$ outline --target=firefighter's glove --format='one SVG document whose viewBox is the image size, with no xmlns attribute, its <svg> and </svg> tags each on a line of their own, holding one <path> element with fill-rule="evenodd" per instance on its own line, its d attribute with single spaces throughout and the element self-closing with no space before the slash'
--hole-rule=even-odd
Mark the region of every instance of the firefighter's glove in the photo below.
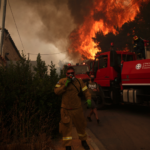
<svg viewBox="0 0 150 150">
<path fill-rule="evenodd" d="M 91 108 L 91 100 L 89 98 L 87 101 L 87 107 L 90 108 Z"/>
<path fill-rule="evenodd" d="M 66 88 L 71 81 L 71 79 L 67 79 L 65 84 Z"/>
</svg>

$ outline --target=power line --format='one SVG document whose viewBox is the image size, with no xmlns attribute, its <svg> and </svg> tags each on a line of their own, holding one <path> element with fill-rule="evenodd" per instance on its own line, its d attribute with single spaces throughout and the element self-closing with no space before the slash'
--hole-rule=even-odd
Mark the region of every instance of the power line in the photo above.
<svg viewBox="0 0 150 150">
<path fill-rule="evenodd" d="M 63 52 L 56 53 L 48 54 L 39 54 L 42 55 L 50 55 L 59 54 L 64 52 L 68 52 L 67 51 L 63 51 Z M 30 53 L 28 54 L 35 55 L 39 55 L 37 54 Z"/>
<path fill-rule="evenodd" d="M 26 53 L 28 54 L 28 58 L 29 60 L 29 56 L 30 54 L 33 55 L 38 55 L 36 54 Z M 70 56 L 66 56 L 65 58 L 60 61 L 62 61 L 68 58 Z M 53 55 L 51 54 L 39 54 L 42 55 Z M 58 53 L 52 53 L 55 54 L 60 54 Z M 65 50 L 64 52 L 66 52 Z M 60 53 L 62 53 L 61 51 Z"/>
<path fill-rule="evenodd" d="M 15 18 L 13 14 L 11 6 L 9 0 L 8 1 L 9 7 L 12 15 L 13 17 L 14 22 L 18 33 L 22 46 L 25 52 L 26 53 L 23 43 L 21 39 L 21 36 L 20 36 L 18 28 L 16 23 Z"/>
<path fill-rule="evenodd" d="M 48 55 L 59 54 L 64 52 L 68 52 L 67 51 L 63 51 L 63 52 L 56 53 L 48 54 L 39 54 L 41 53 L 35 54 L 31 53 L 27 53 L 28 55 L 28 61 L 29 59 L 30 54 L 33 55 L 39 55 L 37 54 L 44 55 Z M 69 57 L 68 55 L 67 57 Z M 65 59 L 66 59 L 66 58 L 65 57 Z M 64 60 L 64 59 L 63 58 L 63 60 Z"/>
<path fill-rule="evenodd" d="M 62 61 L 69 57 L 70 56 L 66 56 L 63 60 L 60 61 Z"/>
</svg>

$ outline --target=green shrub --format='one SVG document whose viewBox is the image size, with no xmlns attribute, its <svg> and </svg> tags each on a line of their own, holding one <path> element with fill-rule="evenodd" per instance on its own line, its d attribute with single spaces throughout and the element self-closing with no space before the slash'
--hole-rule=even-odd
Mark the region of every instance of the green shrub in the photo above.
<svg viewBox="0 0 150 150">
<path fill-rule="evenodd" d="M 35 73 L 31 72 L 31 66 L 30 61 L 25 59 L 24 54 L 22 60 L 18 61 L 15 66 L 12 62 L 8 67 L 1 67 L 0 70 L 0 129 L 0 142 L 3 143 L 13 141 L 11 140 L 25 139 L 28 141 L 33 136 L 37 136 L 42 133 L 46 133 L 48 137 L 49 136 L 58 135 L 58 126 L 60 119 L 60 112 L 61 96 L 55 95 L 54 90 L 55 85 L 59 79 L 63 77 L 62 72 L 59 77 L 56 72 L 55 65 L 51 61 L 50 70 L 50 75 L 47 74 L 48 70 L 45 64 L 41 59 L 40 53 L 37 57 L 37 65 L 34 69 Z"/>
</svg>

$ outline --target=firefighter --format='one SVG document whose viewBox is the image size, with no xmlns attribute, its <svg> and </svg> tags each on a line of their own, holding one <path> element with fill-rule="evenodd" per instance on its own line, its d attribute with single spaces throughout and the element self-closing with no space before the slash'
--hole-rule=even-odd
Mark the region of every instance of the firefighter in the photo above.
<svg viewBox="0 0 150 150">
<path fill-rule="evenodd" d="M 61 95 L 62 94 L 61 113 L 61 120 L 59 124 L 59 132 L 62 133 L 63 139 L 63 146 L 67 147 L 66 148 L 66 150 L 71 150 L 72 130 L 72 123 L 75 125 L 79 138 L 81 141 L 81 143 L 85 150 L 89 150 L 90 149 L 86 141 L 87 137 L 87 135 L 85 132 L 86 125 L 86 121 L 84 117 L 83 110 L 81 104 L 81 99 L 80 97 L 82 94 L 85 95 L 88 108 L 89 107 L 91 107 L 91 95 L 86 86 L 81 79 L 77 78 L 75 78 L 75 72 L 73 67 L 69 66 L 67 69 L 66 75 L 67 77 L 59 80 L 54 89 L 54 91 L 57 95 Z"/>
<path fill-rule="evenodd" d="M 133 38 L 134 42 L 134 46 L 132 47 L 134 47 L 134 51 L 139 58 L 144 58 L 145 60 L 145 55 L 144 42 L 142 39 L 137 36 L 134 36 Z"/>
</svg>

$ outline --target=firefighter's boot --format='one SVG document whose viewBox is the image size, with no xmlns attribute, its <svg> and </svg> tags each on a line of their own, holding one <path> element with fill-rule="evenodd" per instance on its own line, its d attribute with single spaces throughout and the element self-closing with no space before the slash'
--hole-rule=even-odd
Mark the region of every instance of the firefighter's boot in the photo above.
<svg viewBox="0 0 150 150">
<path fill-rule="evenodd" d="M 71 146 L 66 146 L 66 150 L 71 150 Z"/>
<path fill-rule="evenodd" d="M 90 148 L 85 140 L 84 140 L 82 141 L 81 142 L 81 143 L 85 150 L 90 150 Z"/>
</svg>

